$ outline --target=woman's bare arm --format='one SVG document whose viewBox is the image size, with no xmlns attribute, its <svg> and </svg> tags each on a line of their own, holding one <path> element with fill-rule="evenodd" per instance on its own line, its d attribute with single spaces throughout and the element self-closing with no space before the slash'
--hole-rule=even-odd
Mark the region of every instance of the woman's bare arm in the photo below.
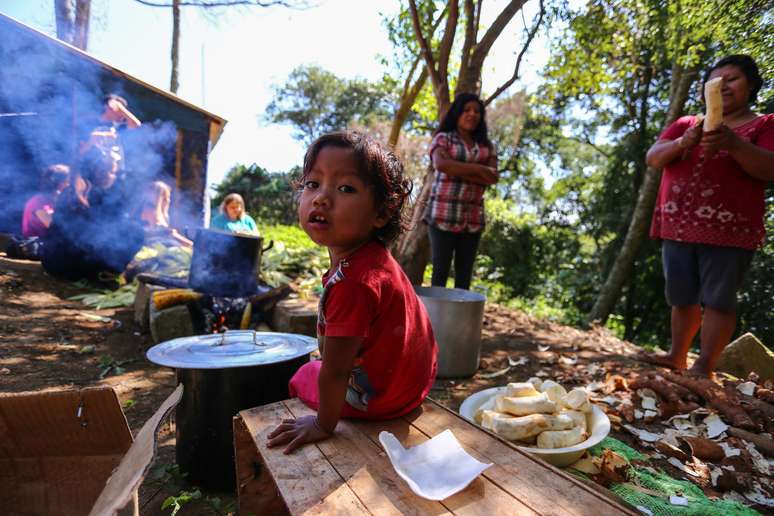
<svg viewBox="0 0 774 516">
<path fill-rule="evenodd" d="M 646 155 L 646 164 L 650 167 L 657 169 L 661 169 L 668 164 L 678 159 L 684 159 L 686 152 L 699 143 L 701 136 L 701 127 L 698 123 L 685 131 L 683 135 L 674 140 L 665 139 L 657 141 L 648 151 Z"/>
<path fill-rule="evenodd" d="M 488 185 L 496 183 L 497 179 L 496 169 L 490 166 L 474 163 L 468 163 L 459 161 L 452 158 L 445 149 L 438 147 L 433 151 L 432 156 L 433 164 L 436 169 L 449 175 L 461 178 L 471 182 L 484 185 Z"/>
<path fill-rule="evenodd" d="M 52 221 L 52 217 L 49 213 L 42 209 L 34 210 L 34 214 L 39 220 L 46 228 L 50 227 Z"/>
</svg>

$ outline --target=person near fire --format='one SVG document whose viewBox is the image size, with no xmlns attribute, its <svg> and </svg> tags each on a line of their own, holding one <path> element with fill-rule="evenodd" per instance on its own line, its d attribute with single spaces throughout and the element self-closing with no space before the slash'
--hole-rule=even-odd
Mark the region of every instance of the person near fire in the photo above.
<svg viewBox="0 0 774 516">
<path fill-rule="evenodd" d="M 220 207 L 220 211 L 212 220 L 210 224 L 210 228 L 228 232 L 248 235 L 253 236 L 259 236 L 256 221 L 245 211 L 245 203 L 243 197 L 237 193 L 230 193 L 223 200 Z"/>
<path fill-rule="evenodd" d="M 74 168 L 70 184 L 57 199 L 52 222 L 47 235 L 43 240 L 42 265 L 49 274 L 71 280 L 86 278 L 99 280 L 102 273 L 118 274 L 122 271 L 143 244 L 144 236 L 140 222 L 131 216 L 131 202 L 123 178 L 119 173 L 116 155 L 96 146 L 85 154 Z"/>
<path fill-rule="evenodd" d="M 454 260 L 455 288 L 469 289 L 478 245 L 485 225 L 484 194 L 487 187 L 498 182 L 497 161 L 495 147 L 488 137 L 484 104 L 476 94 L 462 93 L 457 95 L 434 135 L 429 151 L 435 171 L 435 176 L 424 220 L 428 225 L 433 267 L 431 281 L 432 286 L 445 287 L 453 258 Z"/>
<path fill-rule="evenodd" d="M 37 237 L 41 238 L 45 236 L 51 223 L 54 211 L 54 207 L 57 197 L 69 184 L 70 167 L 63 164 L 55 164 L 48 167 L 43 171 L 40 181 L 40 192 L 31 197 L 25 204 L 22 220 L 22 235 L 26 238 Z"/>
<path fill-rule="evenodd" d="M 125 129 L 137 129 L 143 124 L 136 115 L 129 110 L 128 100 L 114 93 L 109 93 L 103 99 L 103 105 L 102 112 L 95 118 L 87 119 L 81 124 L 84 130 L 79 149 L 79 155 L 85 155 L 91 148 L 96 147 L 114 154 L 118 163 L 119 169 L 126 169 L 126 158 L 121 140 L 121 132 Z"/>
<path fill-rule="evenodd" d="M 437 369 L 437 346 L 428 316 L 412 285 L 387 247 L 404 229 L 403 206 L 411 185 L 403 175 L 403 166 L 394 154 L 364 134 L 348 131 L 325 134 L 317 139 L 306 152 L 300 188 L 298 213 L 300 225 L 313 241 L 328 248 L 331 266 L 322 278 L 324 289 L 319 306 L 317 328 L 322 360 L 309 362 L 300 368 L 290 381 L 290 393 L 317 411 L 317 415 L 284 421 L 268 435 L 268 447 L 286 445 L 284 452 L 289 453 L 303 444 L 322 440 L 331 436 L 341 418 L 390 419 L 406 414 L 421 404 L 433 384 Z"/>
<path fill-rule="evenodd" d="M 170 226 L 170 219 L 169 212 L 171 201 L 171 187 L 164 182 L 157 180 L 146 186 L 142 194 L 142 200 L 139 217 L 144 227 L 145 235 L 145 244 L 164 243 L 170 246 L 193 247 L 192 241 Z"/>
<path fill-rule="evenodd" d="M 700 355 L 688 372 L 700 376 L 712 376 L 722 351 L 732 338 L 736 323 L 736 294 L 756 250 L 764 241 L 765 188 L 767 182 L 774 179 L 774 114 L 759 115 L 751 109 L 763 84 L 756 62 L 748 55 L 731 55 L 721 59 L 705 72 L 702 84 L 716 77 L 722 77 L 723 123 L 717 130 L 703 133 L 700 119 L 695 116 L 684 116 L 667 127 L 647 153 L 647 165 L 664 169 L 651 225 L 651 238 L 661 239 L 666 299 L 671 308 L 671 349 L 667 354 L 644 353 L 639 356 L 644 361 L 680 370 L 687 368 L 687 354 L 695 336 L 700 330 Z"/>
</svg>

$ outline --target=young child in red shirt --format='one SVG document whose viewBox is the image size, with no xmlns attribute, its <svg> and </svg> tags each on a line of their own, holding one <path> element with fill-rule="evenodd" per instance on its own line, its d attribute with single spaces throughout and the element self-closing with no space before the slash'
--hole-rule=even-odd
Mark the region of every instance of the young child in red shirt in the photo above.
<svg viewBox="0 0 774 516">
<path fill-rule="evenodd" d="M 298 211 L 300 224 L 313 241 L 328 248 L 331 266 L 323 277 L 324 291 L 319 304 L 318 331 L 322 360 L 304 364 L 290 381 L 290 393 L 317 411 L 317 415 L 284 421 L 268 435 L 268 446 L 286 445 L 285 454 L 304 444 L 322 440 L 331 436 L 340 418 L 390 419 L 406 414 L 421 404 L 433 384 L 437 369 L 437 347 L 428 315 L 405 274 L 386 248 L 403 230 L 403 204 L 410 190 L 408 180 L 403 178 L 403 166 L 394 154 L 363 134 L 348 131 L 325 134 L 312 144 L 305 156 Z"/>
</svg>

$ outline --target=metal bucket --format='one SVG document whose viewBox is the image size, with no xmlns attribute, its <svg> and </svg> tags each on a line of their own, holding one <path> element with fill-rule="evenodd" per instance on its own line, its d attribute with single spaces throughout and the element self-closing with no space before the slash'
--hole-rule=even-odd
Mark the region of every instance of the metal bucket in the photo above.
<svg viewBox="0 0 774 516">
<path fill-rule="evenodd" d="M 437 377 L 442 378 L 465 377 L 471 376 L 477 371 L 479 363 L 485 296 L 467 290 L 438 287 L 423 287 L 415 286 L 415 292 L 425 306 L 432 324 L 434 334 L 439 348 Z"/>
</svg>

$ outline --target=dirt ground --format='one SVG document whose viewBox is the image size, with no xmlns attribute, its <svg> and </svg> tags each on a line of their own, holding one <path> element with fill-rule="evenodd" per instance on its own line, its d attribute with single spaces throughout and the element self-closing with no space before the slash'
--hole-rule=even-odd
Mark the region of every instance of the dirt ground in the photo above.
<svg viewBox="0 0 774 516">
<path fill-rule="evenodd" d="M 141 334 L 134 322 L 132 308 L 95 310 L 68 298 L 88 290 L 48 277 L 38 263 L 8 259 L 0 252 L 0 392 L 18 392 L 109 385 L 117 392 L 131 429 L 135 434 L 176 385 L 173 370 L 154 365 L 145 358 L 145 352 L 151 345 L 150 336 Z M 431 393 L 432 397 L 455 411 L 464 399 L 476 391 L 537 375 L 551 378 L 567 387 L 603 380 L 607 372 L 624 375 L 643 366 L 631 358 L 640 348 L 616 338 L 603 329 L 584 331 L 536 319 L 524 313 L 489 304 L 485 312 L 480 369 L 472 379 L 438 380 Z M 167 496 L 195 490 L 181 479 L 174 467 L 174 422 L 162 425 L 159 437 L 159 454 L 140 492 L 142 514 L 169 514 L 172 509 L 160 509 Z M 201 498 L 184 506 L 178 514 L 226 514 L 234 501 L 234 493 L 202 492 Z M 690 478 L 663 460 L 658 466 L 676 478 Z M 614 430 L 611 435 L 634 446 L 639 444 L 629 433 Z M 100 379 L 104 364 L 117 364 L 125 370 L 119 374 L 110 373 Z"/>
</svg>

